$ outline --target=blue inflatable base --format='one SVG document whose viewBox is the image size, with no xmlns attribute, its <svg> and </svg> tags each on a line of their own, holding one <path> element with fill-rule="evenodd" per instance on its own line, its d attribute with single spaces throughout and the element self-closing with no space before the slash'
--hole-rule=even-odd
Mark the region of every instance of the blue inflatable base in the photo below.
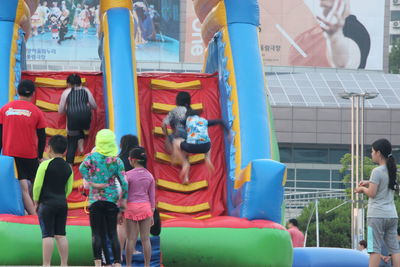
<svg viewBox="0 0 400 267">
<path fill-rule="evenodd" d="M 339 248 L 321 248 L 312 247 L 308 248 L 294 248 L 294 254 L 293 267 L 368 267 L 368 263 L 369 259 L 368 255 L 362 253 L 356 250 Z"/>
<path fill-rule="evenodd" d="M 161 264 L 161 258 L 160 241 L 160 237 L 158 236 L 151 236 L 150 239 L 151 243 L 152 251 L 150 266 L 160 266 Z M 133 255 L 132 260 L 132 266 L 144 266 L 144 257 L 142 245 L 140 241 L 140 239 L 137 240 L 136 247 L 135 246 L 136 251 L 140 251 L 142 253 Z M 109 253 L 112 261 L 112 253 L 111 244 L 112 243 L 108 242 L 108 245 Z M 123 264 L 121 265 L 125 266 L 126 264 L 125 250 L 123 250 Z"/>
<path fill-rule="evenodd" d="M 24 208 L 19 182 L 15 177 L 14 170 L 14 160 L 12 157 L 4 156 L 0 156 L 0 194 L 1 198 L 0 207 L 0 214 L 11 214 L 20 216 L 24 215 Z"/>
</svg>

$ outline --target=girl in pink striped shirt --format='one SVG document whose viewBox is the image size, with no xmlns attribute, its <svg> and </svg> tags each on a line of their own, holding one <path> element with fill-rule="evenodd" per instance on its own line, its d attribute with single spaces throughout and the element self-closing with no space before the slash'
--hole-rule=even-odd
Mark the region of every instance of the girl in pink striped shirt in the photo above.
<svg viewBox="0 0 400 267">
<path fill-rule="evenodd" d="M 146 267 L 150 265 L 151 254 L 150 231 L 151 226 L 154 224 L 153 215 L 155 208 L 155 184 L 153 176 L 146 168 L 146 154 L 145 149 L 141 147 L 138 147 L 131 150 L 129 156 L 129 161 L 133 168 L 133 169 L 126 173 L 129 188 L 128 193 L 128 201 L 127 208 L 125 212 L 125 217 L 127 221 L 127 236 L 128 240 L 126 248 L 126 260 L 127 266 L 131 266 L 132 262 L 132 255 L 135 247 L 139 232 L 144 252 L 144 262 Z"/>
</svg>

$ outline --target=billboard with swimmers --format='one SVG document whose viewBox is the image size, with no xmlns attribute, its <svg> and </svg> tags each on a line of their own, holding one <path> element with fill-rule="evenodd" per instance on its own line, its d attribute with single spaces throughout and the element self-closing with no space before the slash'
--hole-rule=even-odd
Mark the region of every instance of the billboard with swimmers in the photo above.
<svg viewBox="0 0 400 267">
<path fill-rule="evenodd" d="M 98 60 L 98 39 L 100 23 L 100 17 L 99 0 L 40 0 L 40 4 L 31 18 L 32 24 L 32 34 L 27 43 L 27 60 Z M 179 0 L 133 0 L 133 16 L 137 26 L 135 35 L 137 60 L 146 61 L 158 61 L 179 62 L 179 19 L 180 13 Z"/>
<path fill-rule="evenodd" d="M 307 66 L 381 70 L 383 66 L 384 12 L 385 1 L 365 0 L 284 0 L 274 1 L 260 0 L 260 47 L 265 65 L 286 66 Z M 185 62 L 202 62 L 202 56 L 203 50 L 198 42 L 201 26 L 194 13 L 192 1 L 187 1 L 187 15 Z"/>
</svg>

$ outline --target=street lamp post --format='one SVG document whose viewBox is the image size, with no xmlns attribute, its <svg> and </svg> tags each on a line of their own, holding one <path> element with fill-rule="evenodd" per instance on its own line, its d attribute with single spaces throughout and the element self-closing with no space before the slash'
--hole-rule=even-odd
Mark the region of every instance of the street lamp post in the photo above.
<svg viewBox="0 0 400 267">
<path fill-rule="evenodd" d="M 365 213 L 364 215 L 363 195 L 361 195 L 354 193 L 354 189 L 364 178 L 364 114 L 365 100 L 375 98 L 379 95 L 376 93 L 353 93 L 344 93 L 340 94 L 341 99 L 351 99 L 351 226 L 352 248 L 356 249 L 360 240 L 364 239 L 365 230 L 364 221 Z"/>
</svg>

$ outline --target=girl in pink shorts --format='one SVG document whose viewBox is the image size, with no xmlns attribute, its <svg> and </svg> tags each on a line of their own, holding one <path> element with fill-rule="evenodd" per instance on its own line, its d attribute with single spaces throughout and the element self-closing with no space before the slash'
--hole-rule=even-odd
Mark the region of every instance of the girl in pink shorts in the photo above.
<svg viewBox="0 0 400 267">
<path fill-rule="evenodd" d="M 126 173 L 129 188 L 128 193 L 128 201 L 127 208 L 124 215 L 127 222 L 127 235 L 128 241 L 126 245 L 126 266 L 131 266 L 132 262 L 132 257 L 138 236 L 139 232 L 144 252 L 144 266 L 150 266 L 151 252 L 150 233 L 150 229 L 154 222 L 153 219 L 153 215 L 155 207 L 155 184 L 153 176 L 146 168 L 146 154 L 145 149 L 141 147 L 138 147 L 131 150 L 129 154 L 129 161 L 133 168 L 133 169 Z"/>
</svg>

